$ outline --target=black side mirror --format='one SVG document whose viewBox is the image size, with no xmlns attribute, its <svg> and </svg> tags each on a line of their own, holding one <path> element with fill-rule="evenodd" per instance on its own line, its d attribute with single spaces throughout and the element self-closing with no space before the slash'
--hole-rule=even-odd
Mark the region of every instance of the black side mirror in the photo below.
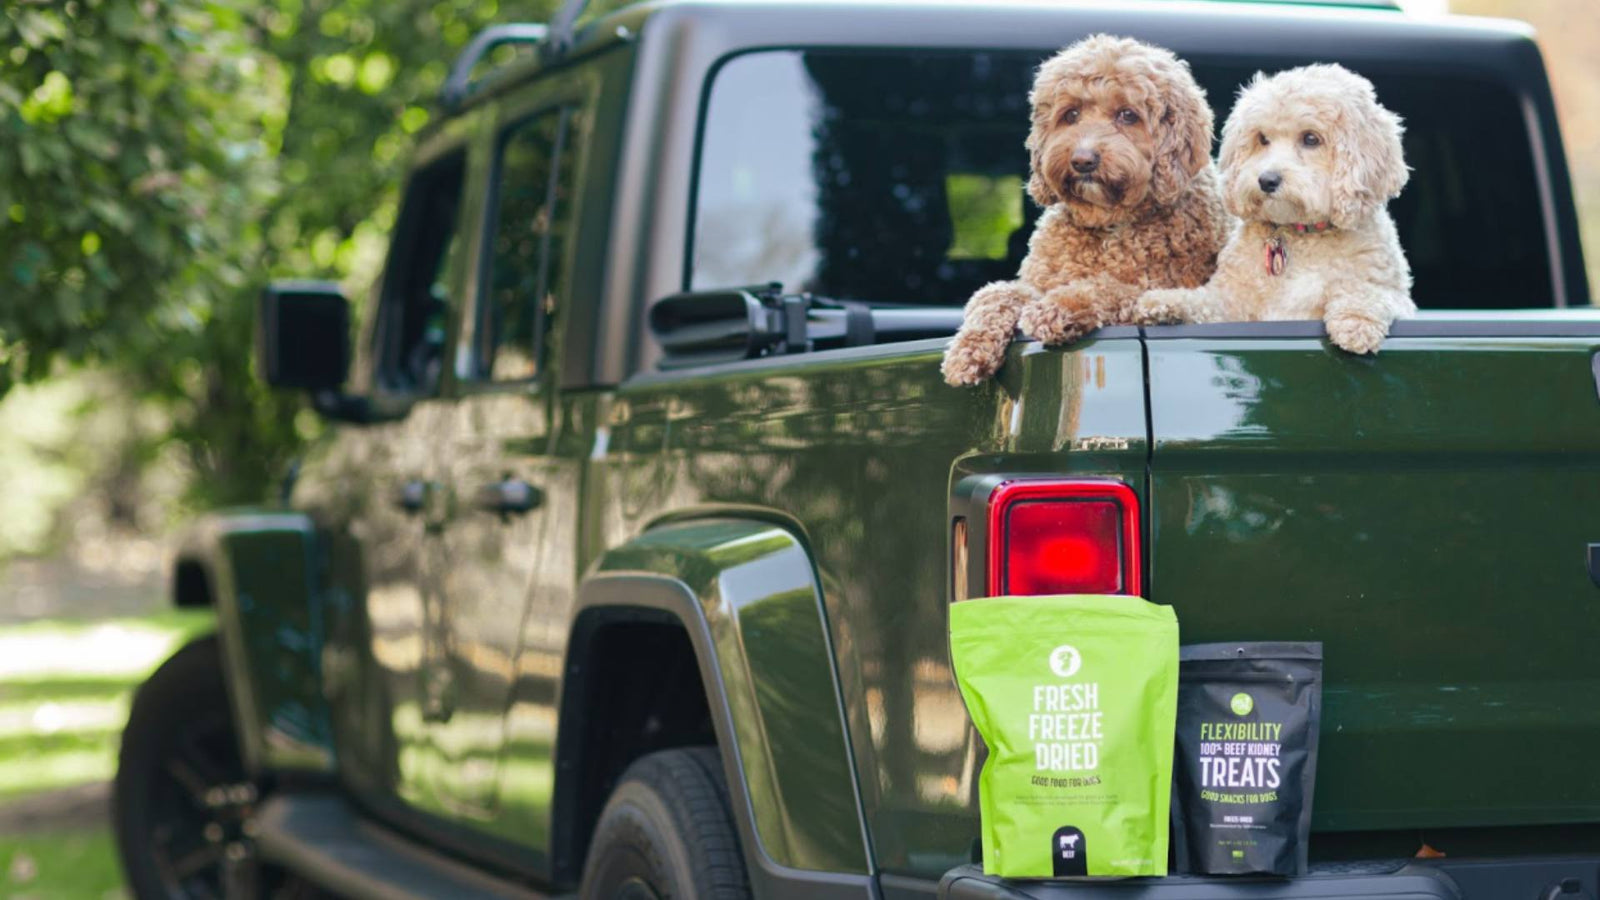
<svg viewBox="0 0 1600 900">
<path fill-rule="evenodd" d="M 258 307 L 257 338 L 257 360 L 263 380 L 275 387 L 306 389 L 314 392 L 337 391 L 346 380 L 350 354 L 350 306 L 335 283 L 314 281 L 284 281 L 271 283 L 262 293 Z"/>
</svg>

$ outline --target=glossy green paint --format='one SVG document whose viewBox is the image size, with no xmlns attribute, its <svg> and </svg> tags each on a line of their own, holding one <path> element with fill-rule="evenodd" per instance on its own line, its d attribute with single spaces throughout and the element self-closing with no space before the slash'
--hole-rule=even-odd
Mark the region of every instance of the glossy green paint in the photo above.
<svg viewBox="0 0 1600 900">
<path fill-rule="evenodd" d="M 715 648 L 714 670 L 722 682 L 721 696 L 711 700 L 727 704 L 756 832 L 766 855 L 779 865 L 808 870 L 867 873 L 868 861 L 821 600 L 807 552 L 797 538 L 781 524 L 746 519 L 697 517 L 660 524 L 602 556 L 593 575 L 648 573 L 672 577 L 694 596 Z"/>
<path fill-rule="evenodd" d="M 482 342 L 477 331 L 493 314 L 483 309 L 485 269 L 465 264 L 457 294 L 466 300 L 457 328 L 454 376 L 444 389 L 447 412 L 430 438 L 434 477 L 454 503 L 437 527 L 440 565 L 432 580 L 441 602 L 429 630 L 438 634 L 439 658 L 430 670 L 439 696 L 424 725 L 430 772 L 416 783 L 429 794 L 424 805 L 437 815 L 526 846 L 542 857 L 549 849 L 556 699 L 575 584 L 577 535 L 568 525 L 576 519 L 580 473 L 594 429 L 592 397 L 560 397 L 555 385 L 556 347 L 549 347 L 535 378 L 497 381 L 479 377 L 469 357 Z M 505 137 L 533 118 L 571 109 L 567 142 L 578 151 L 577 184 L 584 184 L 601 81 L 599 69 L 587 66 L 560 78 L 492 99 L 482 105 L 481 147 L 467 191 L 465 261 L 482 257 L 492 236 L 490 197 L 498 194 L 498 161 L 493 158 Z M 533 508 L 512 516 L 481 509 L 476 497 L 496 483 L 515 480 L 535 487 L 541 499 Z M 569 213 L 578 222 L 591 198 L 580 193 Z"/>
<path fill-rule="evenodd" d="M 621 104 L 615 95 L 602 96 L 601 81 L 626 75 L 629 59 L 613 52 L 586 66 L 483 98 L 427 136 L 417 165 L 459 152 L 466 162 L 456 226 L 457 250 L 442 285 L 450 310 L 442 383 L 435 396 L 395 398 L 410 410 L 393 422 L 336 428 L 309 453 L 291 503 L 322 525 L 330 559 L 325 595 L 340 600 L 327 686 L 343 764 L 340 778 L 366 807 L 451 851 L 535 873 L 549 872 L 556 705 L 574 594 L 580 575 L 578 512 L 581 476 L 595 436 L 598 395 L 556 390 L 563 357 L 559 335 L 533 380 L 493 383 L 473 380 L 475 316 L 500 135 L 540 111 L 561 104 L 580 108 L 568 139 L 579 152 L 578 235 L 572 293 L 592 292 L 599 268 L 592 258 L 603 252 L 608 181 L 605 142 L 615 142 Z M 514 477 L 537 488 L 541 502 L 518 515 L 495 514 L 476 501 L 481 488 Z M 367 317 L 351 385 L 355 391 L 382 391 L 374 349 L 382 343 L 374 313 Z M 422 509 L 403 510 L 397 501 L 407 485 L 426 485 L 427 500 Z M 555 320 L 580 333 L 589 310 L 559 308 Z"/>
<path fill-rule="evenodd" d="M 1585 571 L 1585 545 L 1600 540 L 1600 410 L 1591 363 L 1600 338 L 1393 338 L 1376 358 L 1351 357 L 1312 340 L 1215 339 L 1149 341 L 1153 432 L 1152 598 L 1176 607 L 1185 641 L 1316 639 L 1325 644 L 1326 685 L 1314 826 L 1321 831 L 1600 821 L 1600 774 L 1592 764 L 1600 734 L 1600 673 L 1593 664 L 1593 645 L 1600 632 L 1600 590 Z"/>
<path fill-rule="evenodd" d="M 563 667 L 579 574 L 577 514 L 582 470 L 594 436 L 596 397 L 574 394 L 549 407 L 550 394 L 525 385 L 519 389 L 474 391 L 450 401 L 451 414 L 435 435 L 439 478 L 456 500 L 436 542 L 441 566 L 431 577 L 440 597 L 438 613 L 422 631 L 440 646 L 434 677 L 446 686 L 441 699 L 447 708 L 424 724 L 417 746 L 426 748 L 430 771 L 411 783 L 430 791 L 419 807 L 475 831 L 521 846 L 541 866 L 547 864 L 552 833 L 551 808 L 555 779 L 556 722 Z M 484 485 L 507 477 L 523 480 L 539 489 L 542 502 L 524 514 L 500 516 L 475 507 L 473 497 Z"/>
<path fill-rule="evenodd" d="M 314 527 L 305 516 L 280 510 L 244 509 L 211 514 L 195 522 L 181 541 L 178 560 L 198 566 L 205 572 L 228 667 L 225 673 L 246 767 L 253 772 L 331 772 L 335 759 L 329 714 L 322 696 L 322 655 L 325 644 L 324 610 L 318 599 L 314 581 L 318 549 Z"/>
<path fill-rule="evenodd" d="M 430 478 L 429 442 L 449 411 L 440 400 L 416 403 L 404 418 L 383 424 L 333 429 L 306 453 L 294 491 L 292 505 L 316 524 L 326 565 L 319 579 L 319 592 L 328 613 L 329 652 L 325 653 L 323 694 L 329 704 L 343 783 L 364 802 L 379 809 L 399 803 L 409 772 L 413 801 L 420 800 L 419 775 L 432 761 L 421 731 L 428 672 L 442 646 L 424 638 L 423 625 L 438 602 L 429 585 L 442 562 L 436 538 L 418 515 L 406 513 L 397 502 L 407 481 Z"/>
<path fill-rule="evenodd" d="M 669 572 L 699 596 L 716 640 L 758 832 L 773 861 L 794 867 L 859 872 L 862 858 L 844 736 L 860 783 L 860 809 L 880 870 L 932 877 L 967 856 L 974 835 L 977 745 L 949 676 L 945 646 L 950 486 L 970 474 L 1032 472 L 1120 477 L 1143 495 L 1147 461 L 1154 491 L 1145 497 L 1151 597 L 1177 608 L 1186 641 L 1299 637 L 1326 642 L 1328 682 L 1316 825 L 1322 831 L 1593 821 L 1600 813 L 1600 790 L 1585 750 L 1600 733 L 1600 682 L 1585 663 L 1600 617 L 1581 551 L 1600 531 L 1600 418 L 1590 363 L 1600 341 L 1582 338 L 1395 338 L 1376 360 L 1346 357 L 1313 340 L 1218 338 L 1147 341 L 1154 448 L 1145 446 L 1143 350 L 1137 338 L 1102 339 L 1065 351 L 1020 345 L 996 383 L 960 392 L 938 383 L 936 345 L 836 352 L 635 381 L 613 393 L 562 398 L 554 455 L 579 472 L 573 560 L 553 566 L 540 583 L 569 597 L 586 572 Z M 510 741 L 499 746 L 503 800 L 481 829 L 524 842 L 549 834 L 547 798 L 517 796 L 510 773 L 550 756 Z M 270 587 L 305 577 L 280 554 L 310 531 L 288 520 L 234 526 L 251 581 Z M 383 716 L 356 727 L 385 694 L 351 693 L 331 665 L 324 687 L 346 710 L 345 776 L 397 746 Z M 349 461 L 367 464 L 404 434 L 439 433 L 420 406 L 412 423 L 366 430 Z M 258 690 L 305 698 L 315 687 L 258 667 L 240 677 Z M 552 634 L 567 626 L 568 608 L 527 617 L 524 634 Z M 830 714 L 829 644 L 843 705 L 843 732 Z M 286 610 L 303 603 L 290 588 L 252 591 Z M 405 661 L 395 631 L 378 658 Z M 353 596 L 336 572 L 324 597 Z M 417 678 L 415 670 L 384 679 L 391 691 Z M 543 691 L 519 700 L 534 715 Z M 307 476 L 306 498 L 329 482 Z M 273 551 L 255 532 L 279 535 Z"/>
<path fill-rule="evenodd" d="M 868 839 L 881 869 L 931 877 L 967 859 L 976 829 L 976 743 L 948 669 L 944 611 L 949 592 L 949 490 L 960 477 L 991 472 L 1073 473 L 1121 478 L 1141 491 L 1146 453 L 1141 349 L 1132 334 L 1060 352 L 1020 344 L 999 381 L 971 391 L 945 387 L 937 372 L 941 342 L 838 351 L 634 381 L 613 393 L 561 395 L 553 412 L 523 415 L 509 406 L 543 407 L 538 396 L 461 397 L 420 403 L 401 422 L 342 430 L 309 457 L 294 502 L 326 523 L 331 560 L 325 596 L 340 599 L 328 684 L 346 784 L 373 807 L 409 821 L 420 812 L 468 842 L 471 833 L 517 845 L 535 867 L 548 863 L 556 690 L 544 680 L 564 663 L 572 599 L 586 571 L 667 571 L 706 597 L 714 635 L 727 646 L 717 663 L 733 698 L 734 733 L 762 752 L 741 753 L 763 846 L 778 865 L 823 871 L 864 872 Z M 552 515 L 536 534 L 505 523 L 515 541 L 502 549 L 491 521 L 455 505 L 437 529 L 401 514 L 392 501 L 402 482 L 419 474 L 452 485 L 491 460 L 542 485 Z M 505 552 L 532 564 L 529 586 L 455 610 L 440 589 L 455 578 L 489 577 Z M 422 714 L 440 671 L 458 693 L 492 689 L 503 715 L 470 714 L 447 733 Z M 730 516 L 762 522 L 759 538 L 678 520 Z M 490 774 L 493 793 L 462 791 L 463 763 Z M 493 431 L 495 446 L 467 447 L 456 436 Z M 493 404 L 493 425 L 465 426 Z M 859 808 L 851 787 L 851 762 L 861 785 Z"/>
<path fill-rule="evenodd" d="M 731 509 L 789 522 L 808 548 L 820 581 L 870 841 L 881 870 L 933 877 L 967 860 L 977 829 L 976 792 L 977 744 L 949 669 L 945 611 L 949 595 L 949 493 L 954 481 L 969 474 L 997 471 L 1066 473 L 1118 477 L 1141 491 L 1146 453 L 1141 349 L 1136 337 L 1092 341 L 1065 353 L 1020 345 L 999 381 L 971 390 L 949 389 L 938 376 L 941 341 L 760 361 L 699 373 L 641 378 L 617 391 L 609 412 L 607 451 L 593 460 L 585 517 L 599 529 L 596 546 L 621 546 L 665 515 Z M 818 778 L 804 786 L 815 793 L 840 792 L 847 786 Z"/>
</svg>

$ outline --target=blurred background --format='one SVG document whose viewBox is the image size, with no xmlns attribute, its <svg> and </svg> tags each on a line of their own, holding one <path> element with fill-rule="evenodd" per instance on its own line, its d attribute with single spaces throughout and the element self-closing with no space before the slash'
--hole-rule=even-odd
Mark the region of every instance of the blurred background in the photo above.
<svg viewBox="0 0 1600 900">
<path fill-rule="evenodd" d="M 299 396 L 273 395 L 255 382 L 249 364 L 254 296 L 270 276 L 338 279 L 359 303 L 374 276 L 396 211 L 396 190 L 413 134 L 424 127 L 452 56 L 480 26 L 496 21 L 548 19 L 556 0 L 0 0 L 0 286 L 0 898 L 122 896 L 105 817 L 106 789 L 131 688 L 184 639 L 208 626 L 206 616 L 169 610 L 163 576 L 172 534 L 188 515 L 214 506 L 261 501 L 271 494 L 292 455 L 321 428 Z M 1582 220 L 1591 285 L 1600 284 L 1600 19 L 1591 0 L 1421 0 L 1403 4 L 1413 16 L 1449 12 L 1519 18 L 1535 25 L 1549 67 Z"/>
</svg>

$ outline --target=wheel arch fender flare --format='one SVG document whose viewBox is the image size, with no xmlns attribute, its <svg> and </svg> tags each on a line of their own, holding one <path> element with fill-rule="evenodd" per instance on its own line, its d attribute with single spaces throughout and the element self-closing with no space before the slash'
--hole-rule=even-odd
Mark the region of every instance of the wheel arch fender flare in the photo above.
<svg viewBox="0 0 1600 900">
<path fill-rule="evenodd" d="M 292 771 L 327 774 L 335 768 L 330 721 L 321 686 L 324 615 L 317 587 L 322 557 L 316 527 L 307 515 L 278 509 L 239 509 L 208 514 L 192 522 L 180 537 L 172 571 L 173 601 L 180 606 L 210 605 L 215 608 L 224 678 L 247 772 Z"/>
<path fill-rule="evenodd" d="M 586 811 L 578 809 L 578 772 L 584 757 L 580 729 L 583 675 L 594 637 L 615 622 L 645 621 L 681 625 L 692 644 L 729 784 L 730 797 L 752 880 L 783 895 L 785 886 L 803 886 L 802 896 L 867 896 L 873 868 L 859 786 L 856 779 L 825 610 L 812 561 L 802 541 L 786 527 L 767 521 L 724 517 L 665 521 L 598 558 L 581 584 L 575 602 L 560 697 L 553 818 L 556 861 L 579 855 L 577 828 Z"/>
</svg>

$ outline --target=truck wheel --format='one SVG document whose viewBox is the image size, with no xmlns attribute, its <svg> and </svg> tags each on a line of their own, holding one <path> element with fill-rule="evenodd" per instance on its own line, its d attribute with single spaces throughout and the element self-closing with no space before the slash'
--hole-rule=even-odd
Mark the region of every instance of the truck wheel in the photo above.
<svg viewBox="0 0 1600 900">
<path fill-rule="evenodd" d="M 602 812 L 587 859 L 581 890 L 583 900 L 747 900 L 752 897 L 733 820 L 720 754 L 711 746 L 660 751 L 640 758 L 627 769 Z"/>
<path fill-rule="evenodd" d="M 172 656 L 137 690 L 123 736 L 112 798 L 112 819 L 129 891 L 140 900 L 198 897 L 250 896 L 259 882 L 251 843 L 243 832 L 245 819 L 256 801 L 256 787 L 246 779 L 222 676 L 222 659 L 215 635 L 192 641 Z"/>
</svg>

